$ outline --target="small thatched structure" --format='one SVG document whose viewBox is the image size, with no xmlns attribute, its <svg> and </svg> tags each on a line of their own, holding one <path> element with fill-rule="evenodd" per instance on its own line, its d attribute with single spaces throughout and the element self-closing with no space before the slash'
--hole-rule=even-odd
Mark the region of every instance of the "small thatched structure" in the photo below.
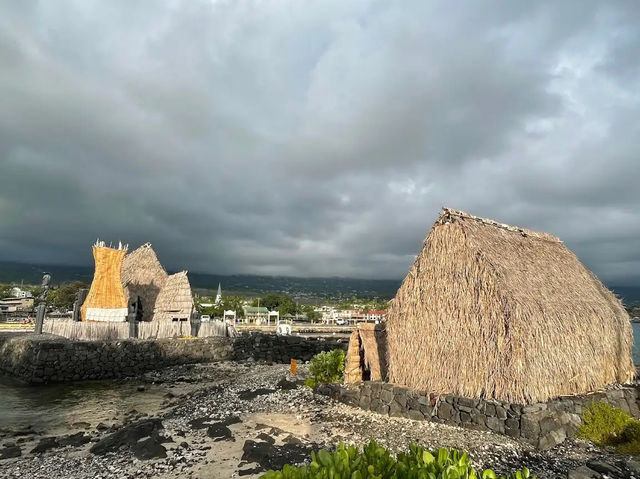
<svg viewBox="0 0 640 479">
<path fill-rule="evenodd" d="M 183 271 L 167 277 L 166 281 L 157 298 L 155 308 L 154 320 L 159 321 L 184 321 L 189 320 L 194 306 L 190 284 L 187 276 L 187 272 Z"/>
<path fill-rule="evenodd" d="M 132 298 L 139 297 L 142 308 L 142 321 L 152 321 L 157 298 L 167 279 L 168 275 L 158 260 L 156 255 L 150 243 L 146 243 L 127 255 L 124 260 L 122 271 L 122 282 L 127 300 L 127 302 Z"/>
<path fill-rule="evenodd" d="M 436 393 L 451 393 L 473 398 L 486 398 L 521 403 L 545 401 L 558 396 L 584 393 L 600 389 L 610 384 L 628 382 L 635 376 L 631 355 L 632 333 L 628 315 L 620 303 L 557 237 L 510 226 L 445 208 L 425 240 L 423 248 L 391 304 L 387 318 L 388 368 L 390 382 Z"/>
<path fill-rule="evenodd" d="M 385 380 L 387 375 L 386 372 L 386 336 L 383 324 L 363 323 L 358 326 L 358 329 L 352 332 L 348 346 L 345 369 L 345 382 L 349 383 L 365 380 Z"/>
<path fill-rule="evenodd" d="M 81 317 L 83 321 L 124 321 L 127 314 L 127 304 L 121 281 L 121 273 L 124 258 L 128 247 L 120 245 L 117 249 L 105 246 L 104 242 L 98 240 L 92 249 L 95 263 L 95 271 L 89 292 L 81 308 Z"/>
</svg>

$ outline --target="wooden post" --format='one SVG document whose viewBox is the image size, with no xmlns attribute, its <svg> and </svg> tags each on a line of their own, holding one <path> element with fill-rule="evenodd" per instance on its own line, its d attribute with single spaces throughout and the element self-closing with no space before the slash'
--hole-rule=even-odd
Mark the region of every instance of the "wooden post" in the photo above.
<svg viewBox="0 0 640 479">
<path fill-rule="evenodd" d="M 297 374 L 297 362 L 295 359 L 291 359 L 291 364 L 290 368 L 292 376 Z"/>
</svg>

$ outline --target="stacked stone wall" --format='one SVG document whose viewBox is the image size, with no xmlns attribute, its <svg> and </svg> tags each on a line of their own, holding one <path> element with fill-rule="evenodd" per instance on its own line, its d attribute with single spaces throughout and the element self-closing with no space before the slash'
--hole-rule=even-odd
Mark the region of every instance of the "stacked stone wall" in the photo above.
<svg viewBox="0 0 640 479">
<path fill-rule="evenodd" d="M 278 363 L 288 363 L 292 359 L 307 361 L 320 352 L 342 349 L 346 351 L 348 344 L 348 339 L 318 338 L 306 338 L 298 336 L 284 336 L 252 332 L 242 334 L 234 339 L 234 360 L 252 359 L 258 361 L 264 361 Z"/>
<path fill-rule="evenodd" d="M 116 378 L 136 375 L 146 371 L 182 364 L 212 362 L 226 360 L 248 360 L 287 363 L 292 359 L 307 361 L 317 353 L 338 348 L 346 349 L 348 343 L 333 339 L 307 338 L 295 336 L 278 336 L 273 334 L 259 333 L 242 334 L 234 338 L 222 337 L 190 338 L 168 338 L 148 340 L 132 339 L 106 340 L 73 340 L 53 335 L 17 334 L 0 334 L 0 371 L 30 383 L 58 382 Z"/>
<path fill-rule="evenodd" d="M 581 422 L 580 416 L 584 407 L 593 401 L 604 401 L 629 413 L 634 417 L 640 418 L 639 397 L 638 386 L 626 386 L 615 389 L 584 395 L 559 398 L 548 402 L 523 405 L 492 401 L 473 399 L 452 395 L 443 395 L 425 394 L 392 384 L 375 381 L 368 381 L 350 385 L 328 384 L 319 386 L 316 391 L 345 403 L 385 415 L 410 418 L 416 420 L 425 420 L 479 430 L 490 431 L 524 441 L 533 445 L 540 449 L 548 449 L 562 442 L 568 437 L 574 436 Z"/>
<path fill-rule="evenodd" d="M 151 341 L 133 340 L 93 341 L 74 341 L 61 338 L 47 337 L 46 339 L 18 338 L 7 340 L 0 343 L 0 370 L 30 383 L 59 382 L 98 379 L 108 379 L 135 375 L 146 371 L 180 364 L 218 361 L 228 359 L 233 356 L 233 342 L 228 338 L 176 339 L 163 339 Z"/>
</svg>

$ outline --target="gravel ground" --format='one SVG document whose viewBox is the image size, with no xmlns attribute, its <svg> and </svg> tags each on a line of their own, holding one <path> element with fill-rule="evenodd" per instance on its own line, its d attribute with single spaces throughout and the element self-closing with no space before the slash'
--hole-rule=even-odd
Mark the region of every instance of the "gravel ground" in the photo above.
<svg viewBox="0 0 640 479">
<path fill-rule="evenodd" d="M 87 478 L 96 479 L 119 478 L 198 478 L 259 477 L 265 470 L 308 460 L 310 451 L 320 448 L 333 448 L 340 441 L 360 445 L 372 439 L 395 451 L 405 450 L 412 441 L 430 448 L 451 447 L 467 450 L 476 466 L 484 468 L 489 467 L 500 473 L 527 466 L 539 479 L 566 477 L 568 472 L 594 459 L 613 463 L 620 458 L 580 440 L 570 440 L 551 450 L 542 452 L 503 436 L 421 421 L 387 417 L 348 406 L 318 395 L 301 385 L 307 371 L 305 366 L 299 367 L 299 375 L 292 377 L 286 365 L 224 362 L 215 364 L 183 366 L 150 373 L 139 378 L 141 395 L 145 384 L 158 383 L 175 388 L 176 393 L 168 393 L 165 401 L 156 411 L 128 411 L 124 423 L 92 429 L 82 425 L 70 426 L 67 436 L 51 439 L 21 431 L 4 432 L 1 437 L 0 478 Z M 44 453 L 31 452 L 39 444 Z"/>
</svg>

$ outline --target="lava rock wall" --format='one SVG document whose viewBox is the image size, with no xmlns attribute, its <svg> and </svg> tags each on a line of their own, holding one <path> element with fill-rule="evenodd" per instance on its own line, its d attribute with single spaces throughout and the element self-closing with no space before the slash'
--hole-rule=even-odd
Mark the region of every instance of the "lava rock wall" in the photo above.
<svg viewBox="0 0 640 479">
<path fill-rule="evenodd" d="M 587 404 L 596 401 L 604 401 L 627 412 L 636 418 L 640 418 L 638 386 L 627 386 L 591 394 L 559 398 L 548 402 L 525 405 L 512 404 L 498 401 L 478 400 L 452 395 L 443 395 L 425 394 L 406 388 L 378 381 L 367 381 L 346 386 L 341 384 L 324 384 L 317 387 L 316 392 L 329 396 L 339 401 L 381 414 L 442 423 L 478 430 L 491 431 L 524 441 L 544 450 L 563 442 L 566 438 L 574 436 L 581 423 L 580 415 Z"/>
<path fill-rule="evenodd" d="M 251 358 L 256 361 L 264 361 L 278 363 L 289 363 L 291 359 L 307 361 L 320 352 L 338 349 L 346 350 L 348 346 L 348 339 L 341 340 L 337 339 L 311 338 L 306 338 L 298 336 L 284 336 L 254 332 L 250 333 L 244 333 L 235 338 L 233 360 L 243 360 Z"/>
<path fill-rule="evenodd" d="M 332 339 L 306 338 L 295 336 L 280 336 L 263 333 L 248 333 L 232 338 L 225 337 L 185 338 L 167 338 L 148 340 L 129 339 L 121 340 L 72 340 L 58 336 L 29 334 L 23 335 L 8 334 L 0 335 L 0 371 L 30 383 L 43 383 L 116 378 L 136 375 L 146 371 L 180 364 L 212 362 L 226 360 L 249 360 L 282 363 L 289 363 L 291 359 L 306 361 L 319 352 L 339 348 L 346 349 L 348 343 Z"/>
</svg>

